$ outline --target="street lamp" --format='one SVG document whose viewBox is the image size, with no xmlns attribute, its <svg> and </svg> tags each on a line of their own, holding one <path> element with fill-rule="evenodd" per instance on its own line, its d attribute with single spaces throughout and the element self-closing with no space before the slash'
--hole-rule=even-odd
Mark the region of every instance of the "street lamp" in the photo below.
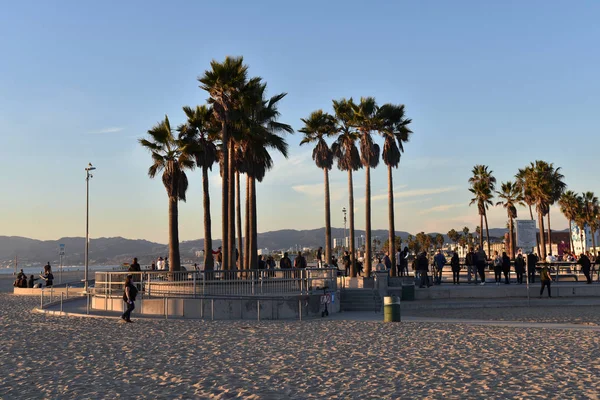
<svg viewBox="0 0 600 400">
<path fill-rule="evenodd" d="M 93 176 L 90 172 L 96 169 L 90 162 L 85 169 L 86 173 L 86 231 L 85 254 L 85 261 L 84 284 L 84 292 L 87 293 L 88 289 L 88 270 L 89 248 L 89 181 Z"/>
<path fill-rule="evenodd" d="M 346 220 L 347 222 L 346 215 L 347 211 L 345 207 L 343 207 L 342 212 L 343 212 L 344 220 L 344 232 L 343 247 L 345 251 L 346 243 Z"/>
</svg>

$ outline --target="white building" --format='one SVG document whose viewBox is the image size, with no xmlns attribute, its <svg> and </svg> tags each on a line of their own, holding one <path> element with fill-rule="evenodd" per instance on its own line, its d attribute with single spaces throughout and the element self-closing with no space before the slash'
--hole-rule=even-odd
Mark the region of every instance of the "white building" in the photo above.
<svg viewBox="0 0 600 400">
<path fill-rule="evenodd" d="M 571 225 L 572 235 L 573 247 L 576 254 L 581 254 L 581 253 L 589 250 L 593 248 L 592 236 L 590 228 L 586 224 L 585 230 L 582 232 L 576 224 L 573 221 Z M 600 244 L 598 237 L 598 232 L 596 232 L 596 246 L 598 247 Z M 581 239 L 582 237 L 581 235 L 583 232 L 583 243 Z"/>
</svg>

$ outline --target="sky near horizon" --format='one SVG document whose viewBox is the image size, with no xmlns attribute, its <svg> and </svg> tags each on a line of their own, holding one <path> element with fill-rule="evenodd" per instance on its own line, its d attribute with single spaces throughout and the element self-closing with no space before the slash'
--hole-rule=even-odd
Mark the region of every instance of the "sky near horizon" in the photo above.
<svg viewBox="0 0 600 400">
<path fill-rule="evenodd" d="M 301 120 L 319 107 L 330 112 L 332 98 L 374 96 L 379 103 L 404 103 L 414 133 L 394 174 L 396 229 L 416 233 L 475 227 L 478 222 L 477 209 L 469 206 L 468 178 L 473 164 L 488 164 L 499 182 L 513 179 L 517 169 L 539 158 L 561 166 L 570 190 L 600 192 L 597 163 L 600 119 L 600 1 L 424 1 L 416 2 L 302 1 L 155 2 L 4 1 L 0 18 L 0 40 L 3 56 L 0 65 L 0 108 L 1 160 L 0 235 L 49 239 L 85 235 L 85 167 L 89 161 L 97 167 L 90 185 L 90 237 L 118 236 L 164 242 L 168 241 L 167 196 L 161 180 L 146 177 L 151 158 L 136 141 L 167 113 L 173 126 L 185 121 L 181 106 L 203 104 L 207 97 L 195 80 L 208 68 L 211 59 L 222 60 L 228 55 L 243 55 L 252 76 L 262 76 L 268 84 L 270 94 L 289 93 L 281 102 L 281 120 L 300 130 Z M 323 173 L 313 164 L 310 147 L 299 147 L 301 133 L 288 136 L 290 159 L 275 156 L 275 167 L 258 186 L 258 232 L 282 229 L 310 229 L 324 226 Z M 203 238 L 201 173 L 190 172 L 187 203 L 180 203 L 180 240 Z M 384 163 L 372 172 L 372 229 L 387 229 L 387 175 Z M 342 207 L 347 206 L 347 173 L 331 171 L 332 226 L 343 227 Z M 213 238 L 220 238 L 220 179 L 216 169 L 211 176 Z M 356 229 L 364 229 L 364 171 L 354 173 Z M 506 213 L 500 206 L 489 211 L 489 227 L 505 227 Z M 553 208 L 553 229 L 567 228 L 567 221 Z M 519 209 L 520 216 L 527 217 L 526 209 Z"/>
</svg>

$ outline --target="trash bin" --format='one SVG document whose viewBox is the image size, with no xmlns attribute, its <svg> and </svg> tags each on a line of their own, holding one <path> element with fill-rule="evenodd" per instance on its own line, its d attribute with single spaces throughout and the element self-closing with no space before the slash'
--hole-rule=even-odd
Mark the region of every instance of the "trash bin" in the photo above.
<svg viewBox="0 0 600 400">
<path fill-rule="evenodd" d="M 396 296 L 385 296 L 383 300 L 384 308 L 384 322 L 401 322 L 400 302 L 400 298 Z"/>
<path fill-rule="evenodd" d="M 402 284 L 402 291 L 401 300 L 404 301 L 414 301 L 415 299 L 415 285 L 413 284 Z"/>
</svg>

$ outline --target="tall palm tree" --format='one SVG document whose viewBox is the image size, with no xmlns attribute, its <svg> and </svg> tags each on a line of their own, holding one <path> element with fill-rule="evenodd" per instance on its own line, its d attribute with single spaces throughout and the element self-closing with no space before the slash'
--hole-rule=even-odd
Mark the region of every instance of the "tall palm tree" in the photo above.
<svg viewBox="0 0 600 400">
<path fill-rule="evenodd" d="M 211 69 L 205 71 L 203 75 L 198 78 L 201 88 L 209 93 L 209 102 L 213 107 L 214 114 L 221 125 L 221 147 L 223 163 L 222 184 L 222 231 L 223 269 L 231 269 L 235 255 L 233 251 L 234 244 L 230 243 L 230 211 L 234 211 L 230 201 L 230 191 L 233 184 L 230 180 L 230 160 L 231 156 L 229 151 L 230 139 L 228 127 L 235 109 L 239 102 L 239 95 L 246 83 L 248 66 L 244 64 L 242 57 L 227 57 L 222 63 L 215 60 L 211 61 Z"/>
<path fill-rule="evenodd" d="M 332 146 L 333 155 L 337 160 L 338 169 L 348 172 L 348 185 L 349 205 L 348 209 L 349 223 L 349 244 L 351 264 L 351 277 L 356 277 L 357 273 L 356 262 L 355 235 L 354 226 L 354 207 L 353 184 L 353 171 L 359 170 L 362 166 L 359 152 L 356 143 L 359 137 L 358 133 L 351 125 L 353 118 L 353 101 L 351 97 L 350 99 L 333 100 L 333 107 L 335 115 L 338 136 L 335 142 Z"/>
<path fill-rule="evenodd" d="M 139 139 L 139 143 L 151 153 L 153 162 L 148 171 L 149 178 L 153 178 L 162 171 L 162 180 L 168 195 L 169 203 L 169 271 L 180 271 L 180 258 L 178 228 L 178 201 L 186 201 L 186 193 L 188 185 L 188 180 L 185 173 L 186 169 L 193 169 L 195 165 L 192 156 L 195 152 L 194 144 L 177 138 L 173 134 L 168 117 L 166 115 L 164 120 L 158 123 L 148 131 L 149 139 Z"/>
<path fill-rule="evenodd" d="M 300 145 L 316 142 L 316 145 L 313 150 L 312 157 L 318 167 L 324 171 L 325 201 L 325 232 L 326 240 L 325 253 L 326 263 L 330 263 L 331 257 L 331 229 L 330 206 L 329 173 L 333 165 L 333 153 L 324 138 L 336 135 L 335 119 L 329 114 L 325 113 L 321 110 L 317 110 L 310 115 L 307 119 L 301 119 L 305 126 L 299 131 L 304 133 L 304 137 L 300 143 Z"/>
<path fill-rule="evenodd" d="M 196 164 L 202 171 L 203 195 L 204 223 L 204 270 L 212 270 L 214 267 L 214 260 L 212 254 L 212 244 L 211 221 L 210 201 L 208 172 L 218 160 L 218 153 L 216 142 L 218 139 L 218 131 L 217 122 L 214 117 L 213 110 L 209 107 L 203 105 L 192 108 L 187 106 L 183 107 L 184 112 L 187 118 L 187 122 L 178 128 L 179 134 L 179 138 L 186 141 L 191 140 L 195 145 L 196 152 L 192 155 L 195 159 Z"/>
<path fill-rule="evenodd" d="M 353 104 L 354 117 L 352 124 L 360 132 L 360 138 L 361 162 L 365 169 L 365 215 L 366 219 L 365 224 L 365 247 L 364 268 L 365 274 L 368 278 L 371 272 L 372 254 L 371 223 L 371 186 L 370 169 L 378 166 L 380 158 L 380 146 L 373 141 L 372 133 L 379 130 L 381 125 L 378 113 L 378 107 L 373 97 L 362 97 L 359 104 Z"/>
<path fill-rule="evenodd" d="M 485 220 L 488 256 L 490 255 L 490 249 L 489 230 L 487 218 L 487 209 L 489 205 L 493 205 L 492 200 L 496 182 L 496 178 L 492 176 L 493 171 L 489 170 L 487 166 L 483 165 L 475 165 L 472 171 L 473 176 L 468 180 L 472 187 L 469 189 L 475 196 L 475 198 L 471 200 L 471 204 L 477 203 L 480 216 L 480 227 L 483 227 L 483 220 Z M 480 246 L 483 247 L 482 235 L 480 235 Z"/>
<path fill-rule="evenodd" d="M 253 93 L 245 95 L 243 112 L 244 138 L 239 145 L 243 152 L 245 169 L 247 176 L 247 197 L 246 232 L 249 232 L 246 258 L 247 268 L 257 268 L 257 232 L 256 181 L 261 182 L 266 174 L 274 165 L 269 150 L 276 150 L 287 158 L 288 152 L 288 146 L 284 138 L 278 135 L 285 133 L 293 133 L 291 126 L 277 121 L 280 115 L 278 104 L 287 94 L 283 93 L 267 98 L 265 97 L 266 91 L 266 84 L 262 82 L 252 88 Z"/>
<path fill-rule="evenodd" d="M 572 224 L 577 216 L 578 208 L 578 196 L 575 192 L 571 191 L 567 191 L 563 193 L 558 201 L 562 214 L 568 219 L 569 223 L 570 251 L 574 251 L 573 241 L 572 234 Z"/>
<path fill-rule="evenodd" d="M 516 205 L 524 206 L 523 193 L 519 185 L 509 181 L 501 183 L 501 190 L 496 192 L 500 200 L 496 205 L 501 205 L 506 209 L 509 222 L 509 253 L 514 260 L 515 255 L 515 250 L 514 221 L 517 217 L 517 212 Z"/>
<path fill-rule="evenodd" d="M 388 177 L 388 213 L 389 235 L 388 239 L 389 245 L 389 253 L 392 265 L 395 266 L 396 262 L 395 258 L 396 254 L 395 247 L 394 205 L 393 186 L 392 167 L 397 168 L 400 161 L 401 155 L 404 151 L 404 143 L 408 142 L 411 131 L 408 126 L 412 121 L 405 116 L 404 105 L 399 105 L 385 104 L 378 109 L 378 119 L 380 120 L 379 133 L 384 137 L 384 144 L 382 156 L 383 160 L 387 167 Z M 392 276 L 396 276 L 396 269 L 392 268 L 391 272 Z"/>
<path fill-rule="evenodd" d="M 560 172 L 561 168 L 559 167 L 555 168 L 551 162 L 549 165 L 549 178 L 548 209 L 547 219 L 548 231 L 548 244 L 550 248 L 552 243 L 551 238 L 551 231 L 550 216 L 551 206 L 558 202 L 565 190 L 567 185 L 564 181 L 564 175 Z"/>
<path fill-rule="evenodd" d="M 600 205 L 598 199 L 593 192 L 587 192 L 583 193 L 582 197 L 583 205 L 583 215 L 585 222 L 590 228 L 592 238 L 593 254 L 596 255 L 596 247 L 595 234 L 598 228 L 598 218 L 600 215 Z"/>
<path fill-rule="evenodd" d="M 435 237 L 435 243 L 440 250 L 443 246 L 444 242 L 444 237 L 443 235 L 438 233 Z"/>
</svg>

